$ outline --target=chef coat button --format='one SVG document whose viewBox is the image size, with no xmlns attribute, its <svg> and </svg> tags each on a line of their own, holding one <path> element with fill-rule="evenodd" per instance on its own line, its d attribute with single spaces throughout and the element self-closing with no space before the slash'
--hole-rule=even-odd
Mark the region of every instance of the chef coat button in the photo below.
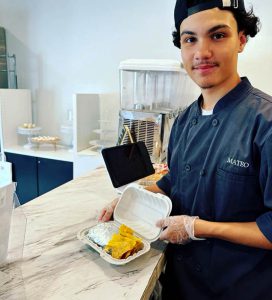
<svg viewBox="0 0 272 300">
<path fill-rule="evenodd" d="M 198 121 L 197 120 L 196 118 L 193 118 L 191 122 L 192 125 L 196 125 Z"/>
<path fill-rule="evenodd" d="M 183 259 L 183 255 L 178 255 L 177 259 L 178 261 L 182 261 Z"/>
<path fill-rule="evenodd" d="M 185 169 L 188 173 L 191 169 L 191 167 L 188 163 L 185 167 Z"/>
<path fill-rule="evenodd" d="M 195 267 L 195 271 L 197 272 L 201 272 L 201 265 L 199 264 L 198 263 Z"/>
<path fill-rule="evenodd" d="M 213 119 L 212 122 L 212 126 L 215 127 L 219 124 L 219 121 L 217 119 Z"/>
<path fill-rule="evenodd" d="M 204 176 L 205 174 L 205 170 L 203 168 L 200 172 L 200 176 Z"/>
</svg>

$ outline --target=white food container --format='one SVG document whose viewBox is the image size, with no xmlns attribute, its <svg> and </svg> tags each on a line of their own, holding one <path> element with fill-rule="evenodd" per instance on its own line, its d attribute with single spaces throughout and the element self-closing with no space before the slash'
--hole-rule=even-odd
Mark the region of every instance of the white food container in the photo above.
<svg viewBox="0 0 272 300">
<path fill-rule="evenodd" d="M 136 184 L 130 184 L 124 191 L 114 211 L 113 218 L 114 218 L 113 225 L 119 228 L 122 223 L 134 230 L 134 235 L 141 238 L 144 246 L 143 249 L 125 259 L 115 259 L 94 242 L 88 238 L 88 231 L 95 226 L 81 230 L 78 234 L 78 239 L 90 246 L 98 252 L 103 259 L 112 264 L 119 265 L 123 265 L 146 253 L 150 250 L 150 243 L 158 239 L 162 230 L 162 229 L 156 226 L 156 222 L 160 219 L 165 218 L 169 216 L 172 208 L 171 200 L 166 196 L 161 194 L 157 194 L 147 191 L 143 187 Z"/>
</svg>

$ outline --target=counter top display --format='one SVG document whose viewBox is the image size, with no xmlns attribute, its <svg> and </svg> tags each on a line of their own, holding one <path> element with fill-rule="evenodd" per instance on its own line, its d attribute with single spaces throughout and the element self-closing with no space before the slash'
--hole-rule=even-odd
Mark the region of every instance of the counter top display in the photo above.
<svg viewBox="0 0 272 300">
<path fill-rule="evenodd" d="M 150 251 L 123 266 L 115 266 L 103 260 L 97 252 L 77 239 L 77 233 L 84 228 L 90 227 L 97 223 L 97 216 L 104 205 L 118 195 L 112 186 L 105 169 L 101 168 L 94 171 L 85 176 L 76 179 L 22 206 L 27 219 L 27 223 L 23 260 L 12 262 L 4 267 L 0 268 L 0 299 L 20 299 L 28 300 L 45 299 L 49 300 L 58 299 L 77 299 L 81 300 L 88 299 L 110 299 L 114 300 L 129 299 L 149 299 L 151 293 L 164 265 L 164 255 L 165 243 L 159 241 L 152 243 Z"/>
<path fill-rule="evenodd" d="M 25 155 L 38 157 L 66 161 L 73 162 L 73 152 L 69 151 L 69 149 L 59 146 L 55 149 L 54 145 L 48 145 L 48 147 L 43 147 L 28 149 L 24 148 L 23 146 L 15 145 L 16 146 L 11 146 L 4 149 L 5 153 L 6 152 Z"/>
</svg>

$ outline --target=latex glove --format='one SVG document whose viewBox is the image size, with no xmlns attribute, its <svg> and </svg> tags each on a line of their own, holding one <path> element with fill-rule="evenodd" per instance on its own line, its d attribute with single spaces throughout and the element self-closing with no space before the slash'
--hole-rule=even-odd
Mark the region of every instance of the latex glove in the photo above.
<svg viewBox="0 0 272 300">
<path fill-rule="evenodd" d="M 113 214 L 113 213 L 118 201 L 119 201 L 119 198 L 116 198 L 103 208 L 99 215 L 98 220 L 98 221 L 105 222 L 109 221 L 111 218 Z"/>
<path fill-rule="evenodd" d="M 183 244 L 183 245 L 188 243 L 192 240 L 201 240 L 203 239 L 196 238 L 194 235 L 194 225 L 195 219 L 200 218 L 196 216 L 179 215 L 181 216 L 174 216 L 168 217 L 164 219 L 159 220 L 155 225 L 164 229 L 161 234 L 160 237 L 161 240 L 167 240 L 171 243 L 178 244 Z"/>
</svg>

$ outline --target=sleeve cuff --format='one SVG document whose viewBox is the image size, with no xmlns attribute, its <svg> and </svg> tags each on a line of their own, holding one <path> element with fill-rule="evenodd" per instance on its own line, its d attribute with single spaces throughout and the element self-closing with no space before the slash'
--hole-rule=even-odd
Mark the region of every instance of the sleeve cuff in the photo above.
<svg viewBox="0 0 272 300">
<path fill-rule="evenodd" d="M 165 175 L 158 181 L 156 183 L 159 188 L 164 191 L 167 196 L 170 196 L 171 190 L 170 178 L 170 174 L 169 173 Z"/>
<path fill-rule="evenodd" d="M 272 242 L 272 212 L 268 212 L 264 214 L 257 218 L 256 222 L 259 228 L 266 238 L 271 242 Z"/>
</svg>

